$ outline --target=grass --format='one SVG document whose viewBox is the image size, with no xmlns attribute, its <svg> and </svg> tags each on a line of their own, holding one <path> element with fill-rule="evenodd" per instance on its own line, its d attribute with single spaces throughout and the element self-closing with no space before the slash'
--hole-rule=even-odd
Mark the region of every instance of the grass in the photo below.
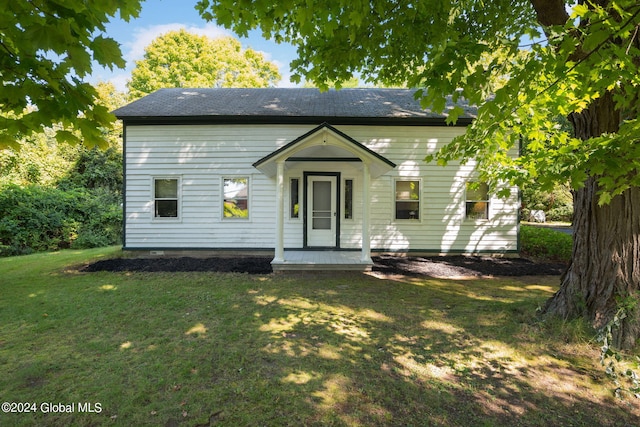
<svg viewBox="0 0 640 427">
<path fill-rule="evenodd" d="M 536 308 L 554 293 L 558 278 L 451 280 L 379 277 L 352 273 L 324 275 L 257 275 L 201 273 L 79 273 L 76 266 L 99 258 L 117 256 L 117 248 L 41 254 L 0 259 L 0 396 L 4 402 L 35 402 L 38 412 L 0 414 L 1 425 L 178 425 L 193 426 L 316 425 L 357 426 L 396 425 L 473 426 L 622 425 L 639 424 L 640 410 L 636 403 L 616 399 L 599 363 L 597 347 L 590 339 L 591 331 L 580 323 L 540 322 L 535 317 Z M 75 404 L 74 413 L 42 413 L 48 403 Z M 79 403 L 90 403 L 101 412 L 79 412 Z"/>
</svg>

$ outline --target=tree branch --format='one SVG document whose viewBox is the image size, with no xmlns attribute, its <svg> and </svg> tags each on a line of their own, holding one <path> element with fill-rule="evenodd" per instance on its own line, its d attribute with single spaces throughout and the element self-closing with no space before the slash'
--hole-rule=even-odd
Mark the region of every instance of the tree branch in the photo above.
<svg viewBox="0 0 640 427">
<path fill-rule="evenodd" d="M 548 27 L 556 25 L 564 25 L 570 17 L 565 7 L 565 0 L 530 0 L 537 15 L 538 22 L 544 27 Z"/>
</svg>

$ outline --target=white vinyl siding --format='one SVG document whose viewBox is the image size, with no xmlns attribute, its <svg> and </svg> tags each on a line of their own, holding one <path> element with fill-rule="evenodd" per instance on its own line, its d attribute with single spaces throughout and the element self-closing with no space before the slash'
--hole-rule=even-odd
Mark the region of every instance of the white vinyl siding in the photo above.
<svg viewBox="0 0 640 427">
<path fill-rule="evenodd" d="M 126 248 L 242 248 L 271 249 L 275 247 L 276 182 L 253 167 L 253 163 L 316 127 L 312 125 L 165 125 L 161 126 L 126 126 Z M 506 200 L 490 196 L 490 219 L 479 223 L 465 220 L 466 182 L 474 178 L 472 161 L 464 166 L 453 163 L 445 167 L 424 163 L 424 157 L 462 132 L 464 128 L 428 126 L 352 126 L 336 126 L 336 128 L 398 165 L 389 173 L 371 180 L 370 199 L 371 250 L 449 252 L 517 251 L 517 233 L 518 193 L 514 187 Z M 341 173 L 341 192 L 344 199 L 344 179 L 353 179 L 353 218 L 345 219 L 342 211 L 340 226 L 340 244 L 342 248 L 360 249 L 362 242 L 362 165 L 354 162 L 287 162 L 285 177 L 285 193 L 284 247 L 288 249 L 301 248 L 303 239 L 303 175 L 304 171 Z M 180 176 L 181 200 L 180 221 L 154 221 L 151 184 L 154 177 Z M 249 220 L 223 219 L 223 179 L 245 177 L 249 180 Z M 395 180 L 420 181 L 419 221 L 395 220 Z M 290 218 L 290 178 L 299 178 L 299 218 Z"/>
</svg>

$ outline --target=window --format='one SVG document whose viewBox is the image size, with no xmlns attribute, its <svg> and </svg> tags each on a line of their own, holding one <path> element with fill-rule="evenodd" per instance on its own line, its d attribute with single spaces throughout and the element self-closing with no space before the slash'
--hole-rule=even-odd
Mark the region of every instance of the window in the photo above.
<svg viewBox="0 0 640 427">
<path fill-rule="evenodd" d="M 488 185 L 485 183 L 476 183 L 468 182 L 466 185 L 466 218 L 474 220 L 481 219 L 489 219 L 489 206 Z"/>
<path fill-rule="evenodd" d="M 299 178 L 290 178 L 290 218 L 294 219 L 299 218 L 299 182 L 300 182 Z"/>
<path fill-rule="evenodd" d="M 178 202 L 179 198 L 178 193 L 179 183 L 177 178 L 154 178 L 154 218 L 178 218 Z"/>
<path fill-rule="evenodd" d="M 353 179 L 345 179 L 344 184 L 344 219 L 353 219 Z"/>
<path fill-rule="evenodd" d="M 420 181 L 416 180 L 399 181 L 399 180 L 395 182 L 395 219 L 419 219 L 420 211 Z"/>
<path fill-rule="evenodd" d="M 249 215 L 249 179 L 245 177 L 239 178 L 224 178 L 223 183 L 224 202 L 223 215 L 224 218 L 238 218 L 247 219 Z"/>
</svg>

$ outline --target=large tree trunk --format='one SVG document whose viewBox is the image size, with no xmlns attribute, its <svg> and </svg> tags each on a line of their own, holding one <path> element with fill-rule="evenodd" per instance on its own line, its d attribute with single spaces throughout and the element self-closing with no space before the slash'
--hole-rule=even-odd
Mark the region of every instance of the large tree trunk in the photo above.
<svg viewBox="0 0 640 427">
<path fill-rule="evenodd" d="M 566 319 L 584 317 L 597 329 L 611 321 L 619 309 L 624 306 L 626 315 L 619 328 L 614 330 L 614 344 L 625 349 L 633 347 L 640 336 L 640 248 L 640 188 L 632 188 L 613 198 L 609 205 L 598 206 L 597 184 L 595 177 L 589 177 L 583 187 L 574 191 L 573 248 L 571 264 L 562 277 L 560 290 L 547 302 L 544 310 L 547 314 L 558 315 Z M 586 139 L 617 130 L 620 122 L 620 113 L 615 110 L 610 93 L 595 101 L 587 110 L 570 117 L 578 138 Z"/>
</svg>

